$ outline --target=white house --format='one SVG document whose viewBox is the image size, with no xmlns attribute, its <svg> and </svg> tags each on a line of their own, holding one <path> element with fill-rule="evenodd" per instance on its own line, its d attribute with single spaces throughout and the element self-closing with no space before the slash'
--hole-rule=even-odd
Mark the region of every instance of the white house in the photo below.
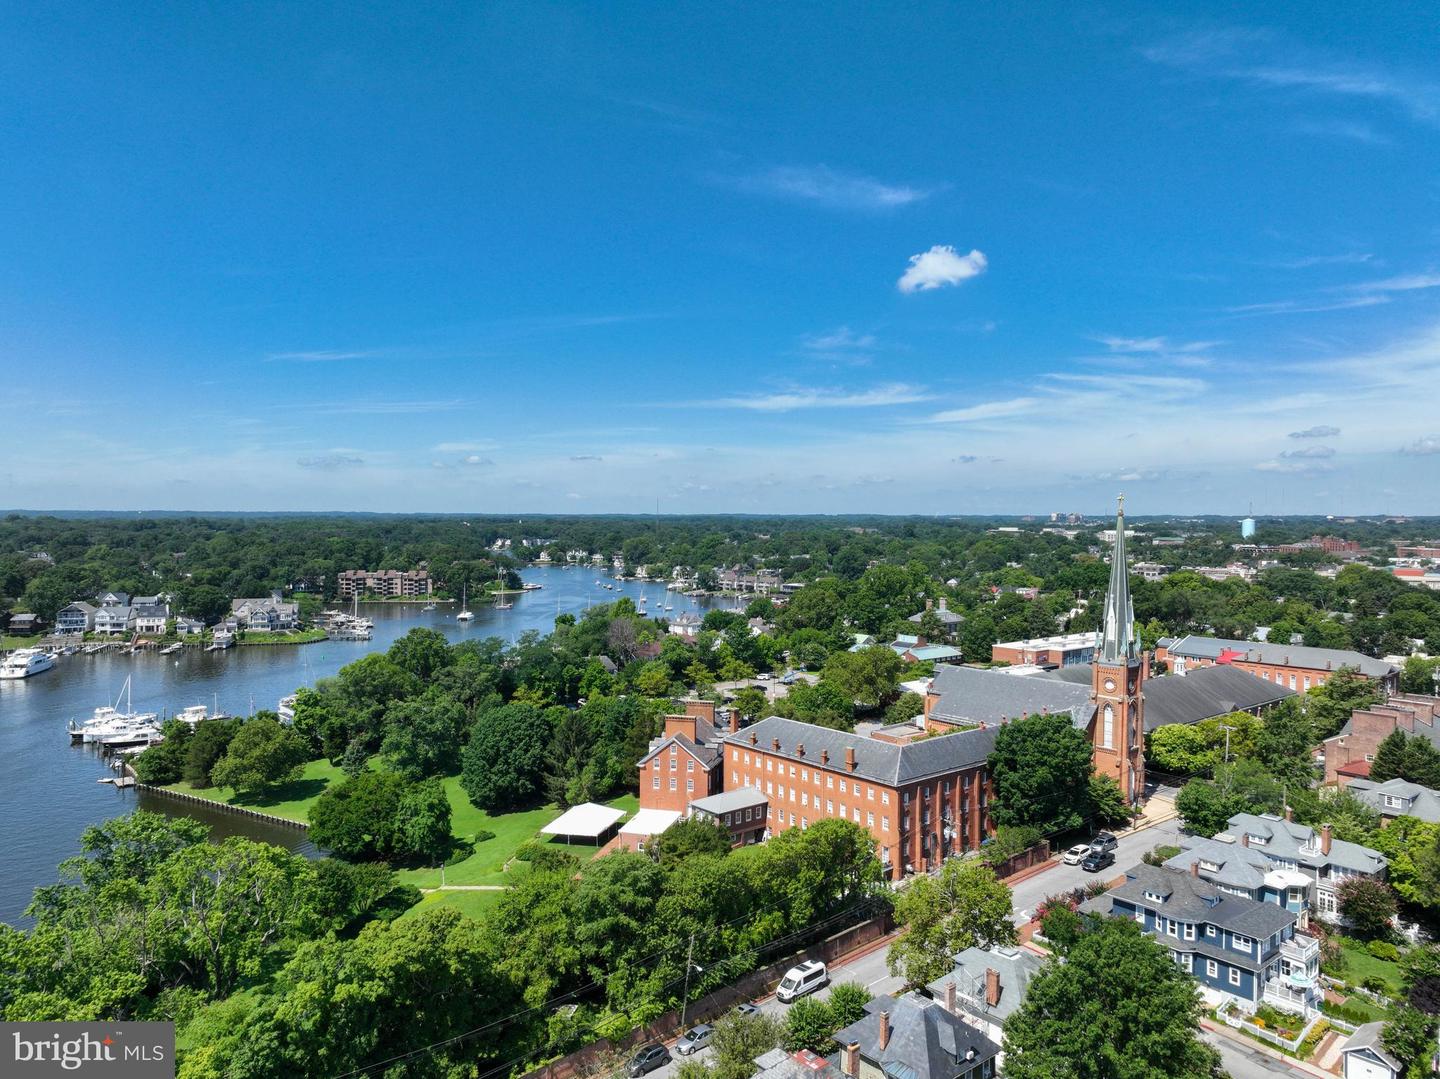
<svg viewBox="0 0 1440 1079">
<path fill-rule="evenodd" d="M 100 607 L 95 613 L 94 632 L 101 634 L 124 634 L 134 629 L 135 621 L 134 609 L 128 605 L 107 606 Z"/>
<path fill-rule="evenodd" d="M 97 610 L 95 606 L 82 601 L 77 601 L 69 604 L 57 613 L 55 624 L 56 632 L 60 634 L 81 634 L 94 630 Z"/>
<path fill-rule="evenodd" d="M 700 631 L 702 620 L 695 613 L 687 611 L 682 613 L 669 624 L 668 632 L 688 641 L 693 641 Z"/>
<path fill-rule="evenodd" d="M 186 616 L 178 616 L 175 622 L 175 629 L 178 636 L 198 636 L 203 633 L 204 625 L 202 621 Z"/>
<path fill-rule="evenodd" d="M 141 606 L 137 605 L 132 607 L 135 615 L 134 628 L 138 634 L 161 635 L 165 634 L 169 614 L 168 607 L 163 604 Z"/>
</svg>

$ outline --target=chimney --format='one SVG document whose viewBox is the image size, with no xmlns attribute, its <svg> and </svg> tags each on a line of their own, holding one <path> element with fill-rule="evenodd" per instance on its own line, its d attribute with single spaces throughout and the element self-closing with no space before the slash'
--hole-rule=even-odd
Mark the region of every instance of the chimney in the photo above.
<svg viewBox="0 0 1440 1079">
<path fill-rule="evenodd" d="M 985 972 L 985 998 L 987 1006 L 993 1008 L 999 1004 L 1001 992 L 1001 982 L 999 972 L 993 968 L 987 968 Z"/>
<path fill-rule="evenodd" d="M 1248 833 L 1242 833 L 1240 839 L 1241 845 L 1248 848 L 1250 844 L 1249 843 L 1249 837 Z"/>
<path fill-rule="evenodd" d="M 944 990 L 944 1006 L 946 1011 L 952 1014 L 956 1014 L 956 985 L 953 978 L 945 983 Z"/>
<path fill-rule="evenodd" d="M 933 609 L 933 600 L 928 598 L 927 598 L 925 602 L 925 609 L 928 611 Z"/>
<path fill-rule="evenodd" d="M 1332 845 L 1332 830 L 1331 825 L 1327 823 L 1322 826 L 1320 834 L 1320 847 L 1322 854 L 1329 856 Z"/>
<path fill-rule="evenodd" d="M 948 602 L 947 598 L 941 597 L 938 602 L 939 610 L 946 611 Z"/>
<path fill-rule="evenodd" d="M 841 1072 L 850 1079 L 858 1079 L 859 1047 L 858 1043 L 853 1042 L 846 1045 L 842 1051 L 841 1058 Z"/>
<path fill-rule="evenodd" d="M 846 747 L 845 765 L 847 772 L 853 773 L 856 769 L 856 755 L 853 747 Z"/>
<path fill-rule="evenodd" d="M 736 733 L 740 728 L 740 722 L 741 716 L 738 708 L 731 708 L 728 712 L 729 722 L 728 726 L 731 733 Z"/>
<path fill-rule="evenodd" d="M 1284 819 L 1288 822 L 1293 822 L 1294 816 L 1293 808 L 1288 805 L 1284 806 Z"/>
<path fill-rule="evenodd" d="M 879 1050 L 885 1050 L 890 1039 L 891 1031 L 889 1012 L 883 1010 L 878 1013 L 879 1017 L 878 1046 Z"/>
<path fill-rule="evenodd" d="M 797 743 L 796 750 L 796 755 L 803 759 L 805 755 L 805 752 L 803 742 Z"/>
<path fill-rule="evenodd" d="M 772 750 L 778 752 L 780 749 L 781 743 L 779 737 L 774 737 L 776 738 L 772 738 Z"/>
<path fill-rule="evenodd" d="M 828 750 L 822 749 L 820 756 L 821 765 L 828 765 L 829 759 Z"/>
<path fill-rule="evenodd" d="M 756 746 L 758 743 L 758 736 L 752 729 L 752 731 L 749 737 L 749 741 L 752 746 Z"/>
<path fill-rule="evenodd" d="M 1190 873 L 1192 877 L 1199 878 L 1200 874 L 1200 864 L 1198 860 L 1193 860 L 1190 864 Z"/>
</svg>

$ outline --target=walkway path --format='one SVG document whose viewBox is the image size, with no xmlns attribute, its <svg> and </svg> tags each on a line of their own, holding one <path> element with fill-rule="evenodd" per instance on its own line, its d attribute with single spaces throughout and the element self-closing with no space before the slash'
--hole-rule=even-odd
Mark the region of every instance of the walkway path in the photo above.
<svg viewBox="0 0 1440 1079">
<path fill-rule="evenodd" d="M 429 893 L 443 891 L 509 891 L 508 886 L 488 885 L 445 885 L 437 887 L 420 888 L 421 893 Z"/>
</svg>

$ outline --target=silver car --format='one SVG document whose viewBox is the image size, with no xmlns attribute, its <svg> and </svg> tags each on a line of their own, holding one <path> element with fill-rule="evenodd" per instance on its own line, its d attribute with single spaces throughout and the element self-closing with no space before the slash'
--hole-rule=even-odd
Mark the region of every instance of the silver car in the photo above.
<svg viewBox="0 0 1440 1079">
<path fill-rule="evenodd" d="M 692 1055 L 710 1044 L 714 1029 L 711 1024 L 699 1024 L 684 1033 L 676 1042 L 674 1048 L 675 1053 L 679 1055 Z"/>
</svg>

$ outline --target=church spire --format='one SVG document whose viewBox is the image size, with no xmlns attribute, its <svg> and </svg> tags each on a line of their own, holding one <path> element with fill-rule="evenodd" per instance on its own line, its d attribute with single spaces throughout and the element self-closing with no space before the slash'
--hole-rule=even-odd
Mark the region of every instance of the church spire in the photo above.
<svg viewBox="0 0 1440 1079">
<path fill-rule="evenodd" d="M 1101 662 L 1112 663 L 1139 664 L 1140 648 L 1134 625 L 1133 605 L 1129 593 L 1125 540 L 1124 495 L 1118 497 L 1117 516 L 1111 558 L 1111 573 L 1106 597 L 1101 645 L 1099 658 Z"/>
</svg>

